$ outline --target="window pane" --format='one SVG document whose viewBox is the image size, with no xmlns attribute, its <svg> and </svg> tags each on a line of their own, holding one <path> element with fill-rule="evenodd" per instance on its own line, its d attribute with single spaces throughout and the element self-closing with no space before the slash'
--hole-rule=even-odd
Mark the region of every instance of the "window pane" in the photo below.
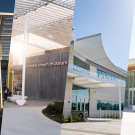
<svg viewBox="0 0 135 135">
<path fill-rule="evenodd" d="M 131 71 L 130 74 L 130 88 L 134 87 L 133 86 L 133 73 L 135 72 Z"/>
<path fill-rule="evenodd" d="M 102 105 L 102 109 L 105 110 L 107 110 L 107 101 L 103 101 Z"/>
<path fill-rule="evenodd" d="M 112 102 L 112 110 L 116 110 L 116 103 L 114 102 Z"/>
<path fill-rule="evenodd" d="M 112 102 L 107 101 L 109 102 L 107 104 L 107 109 L 110 110 L 112 110 Z"/>
<path fill-rule="evenodd" d="M 73 95 L 72 96 L 72 110 L 76 110 L 76 100 L 77 96 Z"/>
<path fill-rule="evenodd" d="M 100 107 L 101 109 L 101 101 L 99 100 L 97 100 L 97 109 L 98 111 Z"/>
<path fill-rule="evenodd" d="M 116 110 L 119 110 L 119 104 L 120 103 L 116 102 Z"/>
</svg>

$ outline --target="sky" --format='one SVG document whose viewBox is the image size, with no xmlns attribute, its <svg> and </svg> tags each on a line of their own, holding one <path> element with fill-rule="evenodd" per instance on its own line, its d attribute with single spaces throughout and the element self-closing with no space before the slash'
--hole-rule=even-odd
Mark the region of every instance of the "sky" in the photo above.
<svg viewBox="0 0 135 135">
<path fill-rule="evenodd" d="M 129 56 L 129 52 L 131 40 L 132 27 L 133 23 L 134 10 L 135 4 L 135 0 L 76 0 L 75 7 L 73 26 L 75 29 L 75 39 L 81 38 L 87 36 L 93 35 L 99 33 L 101 33 L 104 47 L 107 54 L 111 61 L 117 66 L 127 71 L 128 62 Z"/>
<path fill-rule="evenodd" d="M 0 12 L 13 13 L 14 11 L 14 6 L 15 0 L 0 0 Z"/>
<path fill-rule="evenodd" d="M 129 55 L 129 59 L 135 58 L 135 10 L 134 8 L 134 12 L 133 23 L 132 28 L 131 41 Z"/>
</svg>

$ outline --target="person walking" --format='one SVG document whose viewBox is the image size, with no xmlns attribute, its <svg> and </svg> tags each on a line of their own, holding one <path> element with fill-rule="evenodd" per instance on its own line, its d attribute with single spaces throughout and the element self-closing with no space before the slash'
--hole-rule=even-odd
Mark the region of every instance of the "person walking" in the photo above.
<svg viewBox="0 0 135 135">
<path fill-rule="evenodd" d="M 5 100 L 7 103 L 7 97 L 9 92 L 9 88 L 7 87 L 6 86 L 5 93 Z"/>
</svg>

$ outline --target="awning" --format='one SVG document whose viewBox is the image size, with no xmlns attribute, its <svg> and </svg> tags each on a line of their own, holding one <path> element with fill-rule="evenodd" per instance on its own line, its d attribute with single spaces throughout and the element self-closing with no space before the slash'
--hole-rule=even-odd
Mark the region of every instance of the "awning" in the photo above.
<svg viewBox="0 0 135 135">
<path fill-rule="evenodd" d="M 67 77 L 72 78 L 73 80 L 73 84 L 78 86 L 90 89 L 102 88 L 109 87 L 124 87 L 126 86 L 126 82 L 122 80 L 118 80 L 116 81 L 110 79 L 112 78 L 104 78 L 103 76 L 99 77 L 98 78 L 97 74 L 91 72 L 89 73 L 88 74 L 87 70 L 81 68 L 75 65 L 69 64 L 68 69 Z"/>
</svg>

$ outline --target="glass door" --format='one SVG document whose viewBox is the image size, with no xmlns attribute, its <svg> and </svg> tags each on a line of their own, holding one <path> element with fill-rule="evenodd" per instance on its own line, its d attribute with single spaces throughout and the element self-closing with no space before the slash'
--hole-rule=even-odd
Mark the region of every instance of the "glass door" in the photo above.
<svg viewBox="0 0 135 135">
<path fill-rule="evenodd" d="M 135 105 L 135 90 L 131 89 L 133 90 L 129 90 L 129 105 L 130 107 L 134 105 Z"/>
</svg>

